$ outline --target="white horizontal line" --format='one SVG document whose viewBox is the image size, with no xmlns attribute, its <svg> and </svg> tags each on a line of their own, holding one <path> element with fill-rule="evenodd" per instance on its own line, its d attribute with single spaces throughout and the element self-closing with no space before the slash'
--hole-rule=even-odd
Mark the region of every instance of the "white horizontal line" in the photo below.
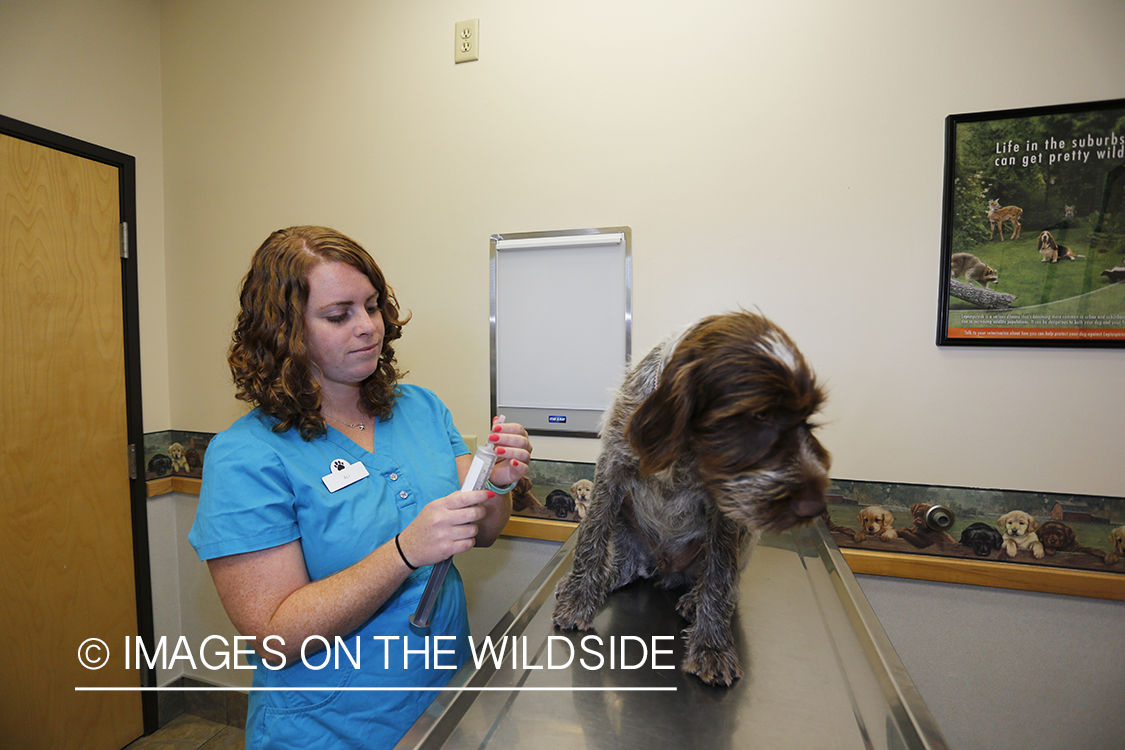
<svg viewBox="0 0 1125 750">
<path fill-rule="evenodd" d="M 323 691 L 334 692 L 357 691 L 386 691 L 395 692 L 410 691 L 433 692 L 459 692 L 463 691 L 494 692 L 628 692 L 678 691 L 678 687 L 477 687 L 322 687 L 209 687 L 75 687 L 76 692 L 151 692 L 174 691 L 227 691 L 250 692 L 310 692 Z"/>
<path fill-rule="evenodd" d="M 624 242 L 624 232 L 587 234 L 573 235 L 552 235 L 530 238 L 498 239 L 494 242 L 496 250 L 507 250 L 532 248 L 537 249 L 558 248 L 585 245 L 617 245 Z"/>
</svg>

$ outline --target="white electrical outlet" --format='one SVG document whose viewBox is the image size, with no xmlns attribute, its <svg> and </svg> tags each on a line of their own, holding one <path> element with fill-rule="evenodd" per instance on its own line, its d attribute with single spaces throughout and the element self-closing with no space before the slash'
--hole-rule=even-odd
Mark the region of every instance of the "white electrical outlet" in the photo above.
<svg viewBox="0 0 1125 750">
<path fill-rule="evenodd" d="M 471 19 L 466 21 L 456 22 L 455 27 L 455 63 L 479 60 L 479 19 Z"/>
</svg>

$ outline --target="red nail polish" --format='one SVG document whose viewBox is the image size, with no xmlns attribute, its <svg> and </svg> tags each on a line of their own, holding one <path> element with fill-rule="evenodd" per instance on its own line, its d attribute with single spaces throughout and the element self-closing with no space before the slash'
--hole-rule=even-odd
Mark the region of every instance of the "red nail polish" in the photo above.
<svg viewBox="0 0 1125 750">
<path fill-rule="evenodd" d="M 497 447 L 495 451 L 497 455 L 504 455 L 506 452 L 505 448 L 501 447 Z"/>
<path fill-rule="evenodd" d="M 489 499 L 491 499 L 495 497 L 496 493 L 492 491 L 488 491 L 487 495 Z"/>
</svg>

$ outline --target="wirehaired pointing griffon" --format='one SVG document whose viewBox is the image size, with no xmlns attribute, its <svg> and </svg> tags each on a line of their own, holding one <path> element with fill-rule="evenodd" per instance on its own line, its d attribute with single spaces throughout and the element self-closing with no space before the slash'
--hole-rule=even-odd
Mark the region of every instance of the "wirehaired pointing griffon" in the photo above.
<svg viewBox="0 0 1125 750">
<path fill-rule="evenodd" d="M 779 532 L 817 517 L 824 511 L 830 456 L 813 435 L 811 420 L 826 398 L 811 369 L 788 336 L 764 317 L 744 311 L 705 318 L 657 346 L 629 372 L 601 426 L 602 447 L 586 517 L 580 522 L 573 567 L 558 583 L 553 621 L 559 628 L 588 630 L 608 593 L 638 578 L 661 577 L 661 587 L 691 586 L 678 601 L 677 610 L 688 622 L 683 669 L 707 683 L 729 685 L 744 674 L 734 647 L 731 621 L 736 608 L 739 575 L 762 531 Z"/>
</svg>

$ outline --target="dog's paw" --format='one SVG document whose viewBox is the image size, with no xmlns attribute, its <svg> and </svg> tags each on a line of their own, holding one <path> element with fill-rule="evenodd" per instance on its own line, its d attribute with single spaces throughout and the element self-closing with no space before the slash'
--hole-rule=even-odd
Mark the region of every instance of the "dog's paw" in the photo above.
<svg viewBox="0 0 1125 750">
<path fill-rule="evenodd" d="M 594 617 L 600 602 L 584 590 L 581 581 L 569 571 L 558 583 L 555 590 L 556 604 L 552 619 L 556 627 L 563 630 L 588 630 L 592 628 Z"/>
<path fill-rule="evenodd" d="M 696 594 L 696 589 L 693 588 L 681 596 L 676 605 L 676 611 L 681 617 L 690 622 L 694 621 L 698 605 L 698 597 Z"/>
<path fill-rule="evenodd" d="M 719 648 L 689 645 L 683 661 L 683 670 L 687 673 L 696 675 L 699 679 L 708 684 L 714 685 L 729 686 L 736 680 L 743 676 L 743 671 L 736 653 L 732 648 Z"/>
</svg>

